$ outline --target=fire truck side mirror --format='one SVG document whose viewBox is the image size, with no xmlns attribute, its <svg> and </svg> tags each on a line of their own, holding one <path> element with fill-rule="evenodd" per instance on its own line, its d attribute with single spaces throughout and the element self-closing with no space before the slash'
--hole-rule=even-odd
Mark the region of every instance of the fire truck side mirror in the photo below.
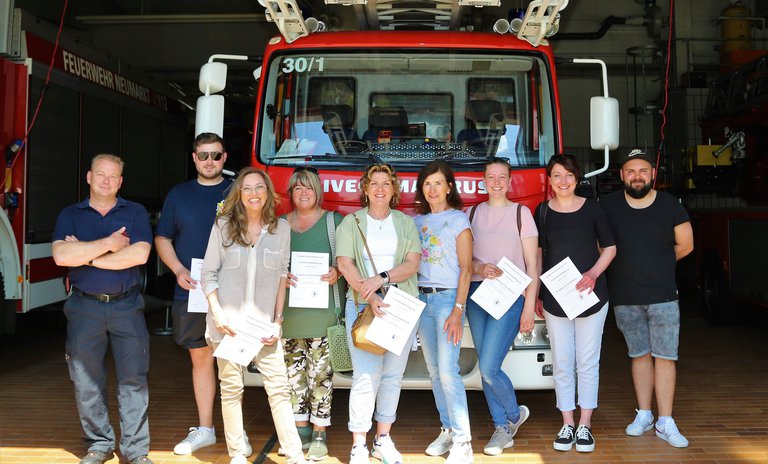
<svg viewBox="0 0 768 464">
<path fill-rule="evenodd" d="M 199 88 L 202 94 L 208 95 L 222 91 L 226 87 L 227 71 L 227 64 L 220 62 L 208 62 L 201 67 L 199 78 Z"/>
<path fill-rule="evenodd" d="M 221 95 L 205 95 L 198 98 L 196 108 L 195 134 L 196 136 L 204 132 L 211 132 L 223 137 L 224 103 L 224 97 Z"/>
<path fill-rule="evenodd" d="M 606 148 L 613 150 L 617 148 L 619 144 L 619 104 L 616 98 L 596 96 L 591 98 L 590 103 L 590 132 L 591 148 L 597 150 L 603 150 Z"/>
</svg>

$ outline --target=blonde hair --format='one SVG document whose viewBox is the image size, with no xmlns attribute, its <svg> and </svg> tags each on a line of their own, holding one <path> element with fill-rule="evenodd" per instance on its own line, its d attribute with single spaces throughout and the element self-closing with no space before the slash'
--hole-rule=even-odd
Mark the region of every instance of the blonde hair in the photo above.
<svg viewBox="0 0 768 464">
<path fill-rule="evenodd" d="M 261 176 L 267 189 L 265 203 L 262 209 L 262 223 L 267 226 L 268 233 L 273 233 L 277 226 L 276 206 L 279 202 L 279 198 L 275 191 L 273 183 L 265 171 L 251 167 L 247 167 L 240 171 L 225 200 L 219 217 L 225 220 L 224 227 L 224 241 L 223 246 L 228 247 L 235 243 L 245 247 L 250 245 L 247 239 L 248 221 L 242 199 L 241 191 L 245 177 L 251 174 L 257 174 Z"/>
<path fill-rule="evenodd" d="M 122 174 L 125 164 L 121 157 L 113 154 L 101 153 L 94 156 L 91 162 L 90 169 L 92 172 L 95 165 L 98 161 L 102 160 L 106 160 L 114 163 L 119 165 Z"/>
<path fill-rule="evenodd" d="M 322 204 L 323 198 L 323 191 L 318 174 L 315 173 L 307 169 L 302 169 L 294 172 L 289 180 L 287 191 L 288 197 L 292 199 L 293 189 L 299 184 L 303 186 L 308 187 L 315 193 L 316 199 L 314 207 L 320 207 Z M 293 208 L 295 205 L 291 204 Z"/>
<path fill-rule="evenodd" d="M 399 202 L 401 191 L 401 187 L 400 180 L 394 168 L 386 164 L 375 164 L 366 168 L 366 170 L 360 180 L 360 202 L 362 207 L 367 207 L 369 203 L 368 198 L 366 194 L 366 190 L 370 183 L 372 176 L 377 173 L 382 172 L 389 176 L 393 186 L 394 192 L 389 204 L 390 208 L 395 208 Z"/>
</svg>

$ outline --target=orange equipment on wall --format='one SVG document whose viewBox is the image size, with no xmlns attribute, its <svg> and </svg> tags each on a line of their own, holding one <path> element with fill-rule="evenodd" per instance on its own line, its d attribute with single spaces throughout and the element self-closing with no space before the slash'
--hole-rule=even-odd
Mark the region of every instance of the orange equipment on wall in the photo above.
<svg viewBox="0 0 768 464">
<path fill-rule="evenodd" d="M 731 0 L 730 5 L 723 9 L 718 20 L 721 40 L 720 51 L 721 73 L 731 72 L 739 66 L 752 61 L 765 53 L 765 51 L 758 51 L 753 49 L 752 36 L 752 21 L 751 12 L 738 0 Z"/>
</svg>

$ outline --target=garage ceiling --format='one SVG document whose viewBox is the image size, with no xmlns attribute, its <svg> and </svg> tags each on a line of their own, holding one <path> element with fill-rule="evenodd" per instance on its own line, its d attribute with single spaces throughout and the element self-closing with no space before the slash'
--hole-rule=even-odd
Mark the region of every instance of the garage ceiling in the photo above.
<svg viewBox="0 0 768 464">
<path fill-rule="evenodd" d="M 249 55 L 253 62 L 230 64 L 228 99 L 251 101 L 254 84 L 252 72 L 259 64 L 264 46 L 271 36 L 278 34 L 276 26 L 265 21 L 265 9 L 255 0 L 68 0 L 65 22 L 65 34 L 119 58 L 123 64 L 146 73 L 162 87 L 168 85 L 185 93 L 184 100 L 192 103 L 199 94 L 197 79 L 199 68 L 212 54 L 221 53 Z M 423 28 L 426 21 L 425 12 L 432 11 L 433 19 L 441 18 L 440 27 L 472 24 L 477 29 L 489 30 L 496 17 L 506 17 L 508 8 L 528 2 L 504 1 L 509 5 L 503 9 L 491 8 L 475 9 L 467 6 L 460 10 L 451 10 L 449 0 L 369 0 L 366 6 L 346 7 L 339 5 L 326 6 L 322 0 L 297 0 L 305 17 L 313 16 L 322 19 L 334 29 L 387 28 L 391 25 L 398 28 Z M 58 25 L 65 1 L 16 0 L 14 5 L 51 24 Z M 391 19 L 381 14 L 399 11 L 400 16 Z"/>
</svg>

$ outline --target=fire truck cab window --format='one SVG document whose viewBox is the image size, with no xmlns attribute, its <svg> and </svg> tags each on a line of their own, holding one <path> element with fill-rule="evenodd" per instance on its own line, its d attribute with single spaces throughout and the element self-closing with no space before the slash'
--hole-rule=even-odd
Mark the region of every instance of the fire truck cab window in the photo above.
<svg viewBox="0 0 768 464">
<path fill-rule="evenodd" d="M 492 156 L 508 158 L 512 166 L 542 166 L 555 151 L 556 136 L 557 124 L 545 62 L 533 54 L 527 57 L 505 55 L 503 51 L 463 53 L 449 50 L 383 51 L 363 50 L 349 51 L 285 53 L 272 58 L 265 68 L 265 102 L 276 110 L 269 118 L 265 110 L 257 137 L 258 152 L 264 163 L 291 166 L 309 161 L 324 168 L 347 168 L 353 164 L 367 164 L 373 159 L 415 169 L 434 159 L 446 159 L 458 167 L 463 163 L 474 168 L 486 158 Z"/>
</svg>

